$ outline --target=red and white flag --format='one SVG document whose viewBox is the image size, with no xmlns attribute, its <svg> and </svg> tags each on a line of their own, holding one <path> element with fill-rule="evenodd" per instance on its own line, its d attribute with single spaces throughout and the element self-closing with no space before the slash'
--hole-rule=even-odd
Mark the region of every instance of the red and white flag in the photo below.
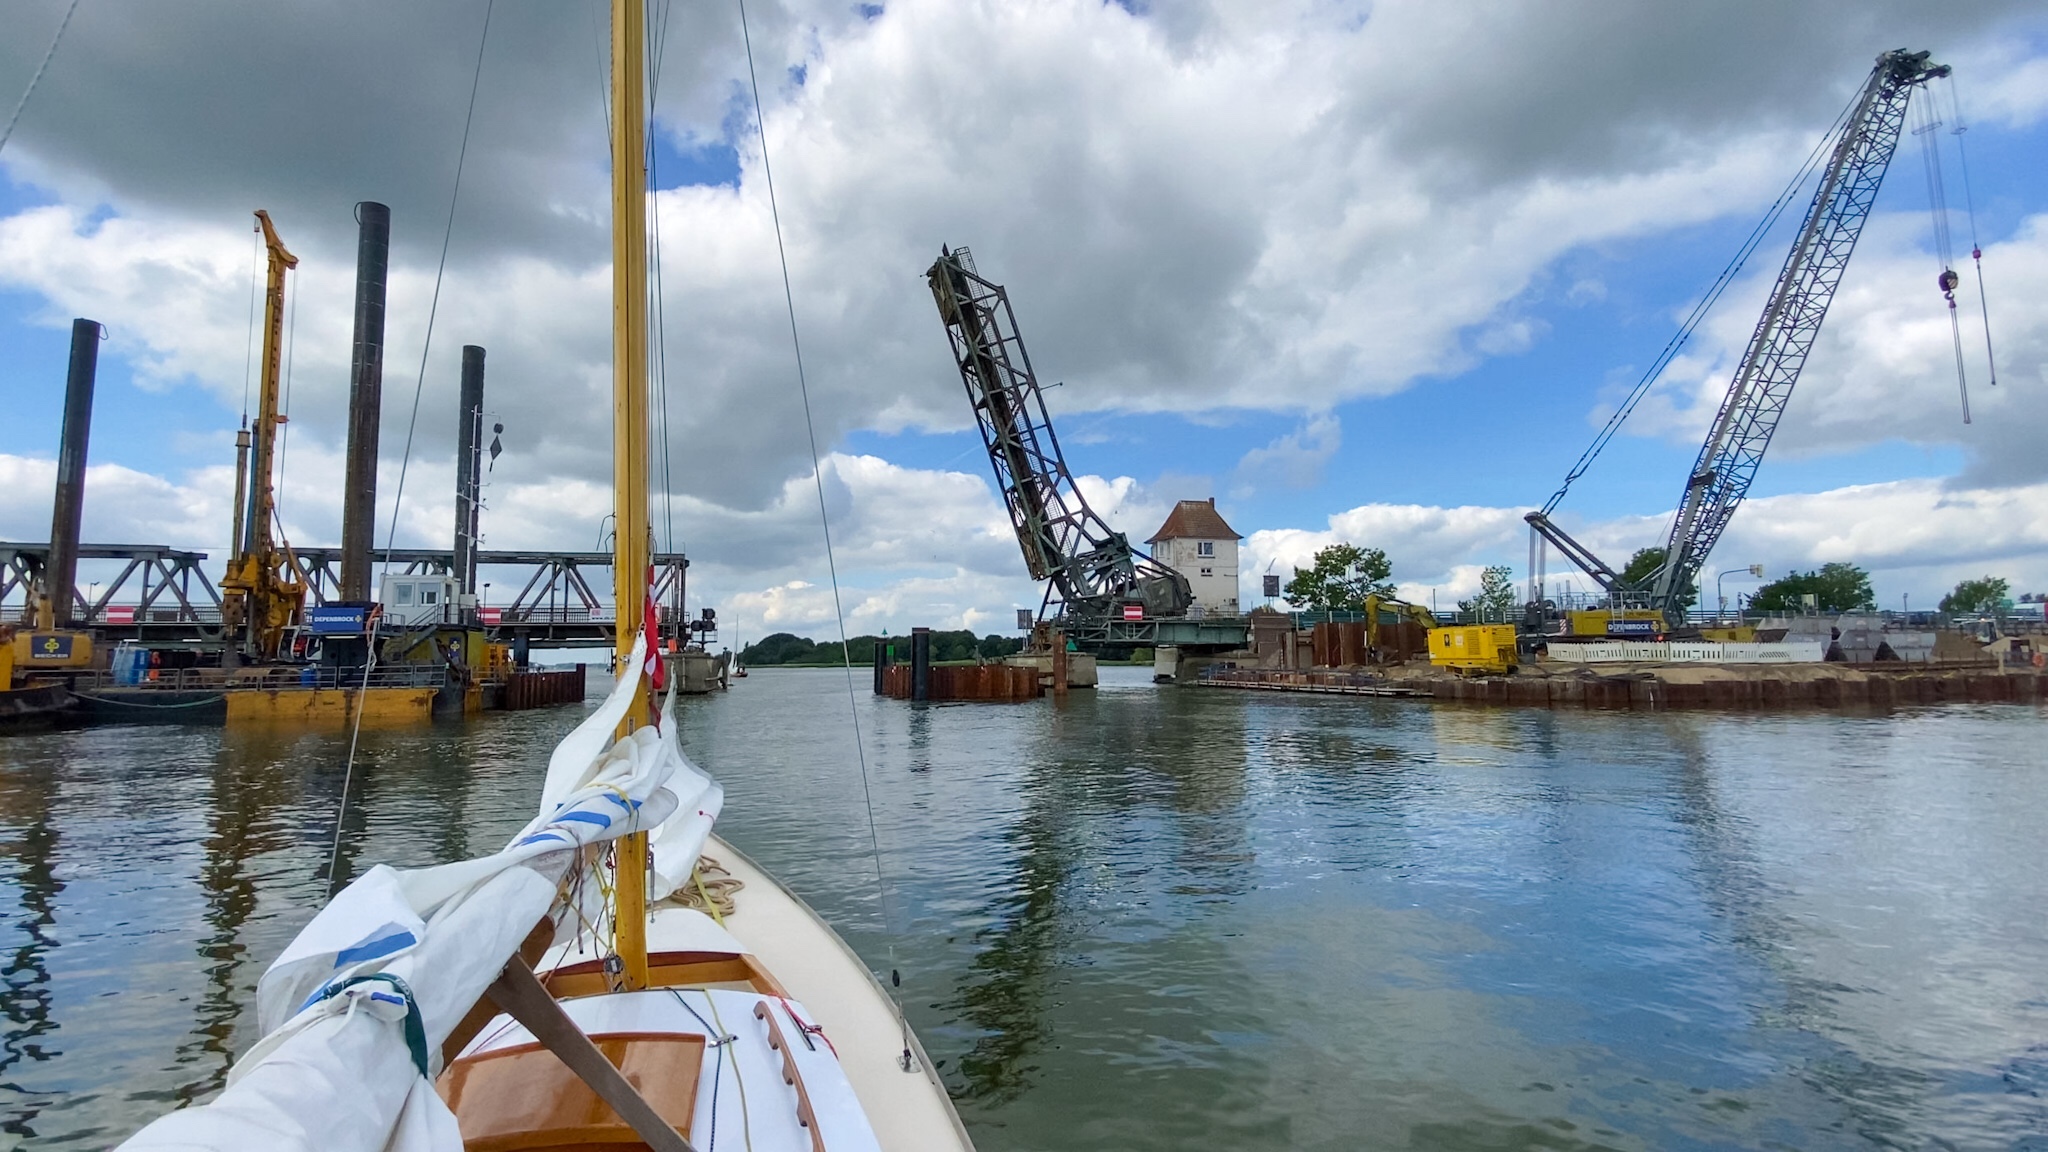
<svg viewBox="0 0 2048 1152">
<path fill-rule="evenodd" d="M 644 668 L 653 689 L 658 691 L 665 689 L 665 665 L 660 649 L 658 631 L 658 612 L 654 588 L 655 570 L 651 563 L 646 570 L 646 584 L 643 602 L 643 635 L 646 646 L 646 661 Z"/>
</svg>

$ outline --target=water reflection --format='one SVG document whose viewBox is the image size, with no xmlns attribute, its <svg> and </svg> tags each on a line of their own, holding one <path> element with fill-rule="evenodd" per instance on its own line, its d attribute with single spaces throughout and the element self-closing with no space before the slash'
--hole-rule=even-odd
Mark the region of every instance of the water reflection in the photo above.
<svg viewBox="0 0 2048 1152">
<path fill-rule="evenodd" d="M 1181 706 L 1157 715 L 1157 700 L 1135 701 L 1105 693 L 1077 695 L 1053 706 L 1044 740 L 1019 750 L 1032 761 L 1020 791 L 1026 801 L 1003 838 L 1011 863 L 982 914 L 989 924 L 974 935 L 975 953 L 948 1009 L 962 1015 L 980 1034 L 958 1061 L 955 1097 L 994 1105 L 1014 1099 L 1036 1083 L 1039 1053 L 1055 1040 L 1061 985 L 1083 978 L 1102 984 L 1132 979 L 1117 972 L 1116 945 L 1099 938 L 1113 920 L 1125 935 L 1166 935 L 1197 913 L 1193 905 L 1241 896 L 1250 859 L 1242 810 L 1245 791 L 1246 740 L 1241 709 L 1204 709 L 1185 696 L 1166 699 Z M 1134 979 L 1145 994 L 1166 978 Z M 1151 1026 L 1162 1033 L 1172 1024 L 1160 1019 Z"/>
<path fill-rule="evenodd" d="M 843 673 L 764 670 L 725 695 L 686 702 L 684 743 L 730 790 L 721 832 L 810 901 L 881 972 L 901 966 L 907 1008 L 982 1149 L 1381 1147 L 2021 1146 L 2048 1130 L 2040 972 L 2048 969 L 2048 843 L 2037 833 L 2048 777 L 2037 770 L 2041 712 L 1960 708 L 1879 718 L 1651 716 L 1439 709 L 1399 702 L 1273 698 L 1113 683 L 1060 705 L 919 706 L 858 696 L 870 779 L 852 754 Z M 252 737 L 107 729 L 0 741 L 0 907 L 6 908 L 0 1132 L 53 1149 L 106 1147 L 165 1106 L 207 1095 L 248 1036 L 255 978 L 324 897 L 348 734 Z M 457 726 L 363 733 L 343 834 L 342 879 L 380 862 L 421 865 L 501 844 L 528 818 L 547 753 L 576 715 L 523 712 Z M 892 896 L 879 899 L 865 811 L 871 793 Z"/>
<path fill-rule="evenodd" d="M 57 875 L 58 832 L 51 818 L 59 793 L 54 771 L 30 769 L 0 773 L 0 816 L 7 830 L 0 840 L 0 860 L 5 862 L 17 909 L 11 920 L 12 943 L 4 972 L 0 972 L 0 1012 L 6 1031 L 0 1047 L 0 1086 L 15 1096 L 0 1121 L 0 1131 L 20 1138 L 34 1135 L 33 1122 L 47 1102 L 18 1083 L 17 1064 L 47 1060 L 59 1054 L 44 1041 L 58 1026 L 53 1014 L 48 955 L 57 945 L 50 931 L 56 920 L 56 904 L 65 887 Z"/>
</svg>

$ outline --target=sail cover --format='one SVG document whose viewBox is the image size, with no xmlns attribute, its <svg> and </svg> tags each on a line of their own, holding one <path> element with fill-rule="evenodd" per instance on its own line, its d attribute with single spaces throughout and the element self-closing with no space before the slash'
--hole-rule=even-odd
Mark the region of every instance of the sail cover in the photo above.
<svg viewBox="0 0 2048 1152">
<path fill-rule="evenodd" d="M 685 758 L 675 735 L 672 692 L 664 706 L 662 724 L 612 740 L 645 667 L 643 635 L 606 702 L 560 743 L 551 757 L 538 814 L 504 849 L 490 856 L 423 869 L 371 868 L 324 907 L 266 971 L 258 986 L 258 1025 L 264 1036 L 230 1071 L 227 1086 L 214 1101 L 160 1117 L 119 1147 L 134 1151 L 271 1149 L 460 1152 L 462 1143 L 455 1118 L 432 1087 L 442 1043 L 544 916 L 554 922 L 557 944 L 585 933 L 608 937 L 607 909 L 591 868 L 576 867 L 587 848 L 630 832 L 649 829 L 656 874 L 648 899 L 657 900 L 687 879 L 722 804 L 723 789 Z"/>
</svg>

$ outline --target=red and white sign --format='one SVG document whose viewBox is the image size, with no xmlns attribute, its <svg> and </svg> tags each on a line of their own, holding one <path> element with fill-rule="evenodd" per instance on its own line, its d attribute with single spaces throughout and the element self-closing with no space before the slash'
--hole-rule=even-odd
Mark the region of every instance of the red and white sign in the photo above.
<svg viewBox="0 0 2048 1152">
<path fill-rule="evenodd" d="M 1136 621 L 1144 619 L 1144 608 L 1142 604 L 1132 603 L 1123 604 L 1123 619 L 1130 621 Z"/>
<path fill-rule="evenodd" d="M 498 607 L 480 607 L 478 610 L 479 622 L 487 626 L 495 626 L 501 624 L 503 609 Z"/>
<path fill-rule="evenodd" d="M 107 605 L 104 610 L 105 622 L 111 625 L 131 625 L 136 622 L 137 608 L 133 605 Z"/>
</svg>

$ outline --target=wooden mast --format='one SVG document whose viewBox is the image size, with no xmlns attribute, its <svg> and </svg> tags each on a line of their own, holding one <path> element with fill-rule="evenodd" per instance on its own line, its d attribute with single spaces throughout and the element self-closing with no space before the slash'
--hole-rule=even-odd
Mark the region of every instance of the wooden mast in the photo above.
<svg viewBox="0 0 2048 1152">
<path fill-rule="evenodd" d="M 644 66 L 644 0 L 612 0 L 611 47 L 613 277 L 614 341 L 615 640 L 622 671 L 637 675 L 634 696 L 618 734 L 623 736 L 648 719 L 647 687 L 637 670 L 625 669 L 643 615 L 650 544 L 648 485 L 647 354 L 648 344 Z M 647 987 L 646 916 L 647 833 L 640 830 L 616 841 L 614 946 L 623 963 L 622 981 L 628 990 Z M 647 642 L 651 653 L 657 638 L 649 636 Z"/>
</svg>

